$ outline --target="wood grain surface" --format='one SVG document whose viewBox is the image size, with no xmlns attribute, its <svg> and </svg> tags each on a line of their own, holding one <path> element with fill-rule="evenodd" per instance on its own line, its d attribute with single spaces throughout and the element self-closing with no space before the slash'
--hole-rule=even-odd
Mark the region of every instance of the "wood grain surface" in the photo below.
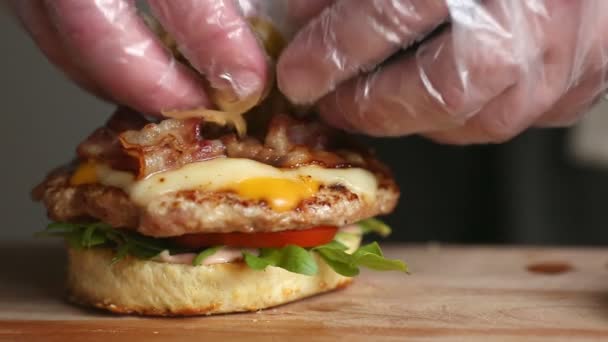
<svg viewBox="0 0 608 342">
<path fill-rule="evenodd" d="M 87 341 L 237 340 L 260 341 L 338 340 L 359 341 L 436 341 L 530 341 L 559 340 L 608 341 L 608 249 L 571 249 L 441 246 L 388 246 L 387 255 L 407 260 L 413 274 L 366 272 L 346 289 L 260 312 L 206 317 L 153 319 L 129 316 L 114 316 L 98 311 L 75 307 L 63 301 L 62 290 L 64 259 L 61 245 L 13 243 L 0 245 L 0 257 L 4 264 L 0 286 L 0 340 Z"/>
</svg>

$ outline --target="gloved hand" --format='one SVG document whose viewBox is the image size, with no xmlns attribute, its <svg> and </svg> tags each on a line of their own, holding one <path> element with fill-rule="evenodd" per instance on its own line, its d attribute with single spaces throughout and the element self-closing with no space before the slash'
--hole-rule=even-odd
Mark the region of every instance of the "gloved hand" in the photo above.
<svg viewBox="0 0 608 342">
<path fill-rule="evenodd" d="M 138 14 L 133 0 L 12 0 L 12 6 L 33 39 L 52 62 L 58 66 L 83 87 L 101 96 L 149 114 L 158 114 L 161 110 L 186 109 L 210 105 L 208 94 L 204 90 L 201 77 L 175 60 L 146 25 Z M 180 51 L 197 70 L 204 75 L 213 88 L 229 91 L 238 98 L 255 96 L 264 90 L 269 73 L 266 55 L 233 0 L 149 0 L 152 11 L 165 28 L 176 40 Z"/>
<path fill-rule="evenodd" d="M 506 141 L 531 126 L 558 126 L 572 124 L 607 87 L 606 74 L 608 66 L 608 0 L 569 1 L 565 0 L 392 0 L 357 1 L 342 0 L 291 0 L 291 11 L 304 25 L 283 53 L 278 64 L 278 80 L 280 89 L 294 102 L 304 104 L 317 103 L 321 114 L 328 122 L 345 129 L 381 136 L 392 136 L 419 133 L 442 142 L 462 144 Z"/>
</svg>

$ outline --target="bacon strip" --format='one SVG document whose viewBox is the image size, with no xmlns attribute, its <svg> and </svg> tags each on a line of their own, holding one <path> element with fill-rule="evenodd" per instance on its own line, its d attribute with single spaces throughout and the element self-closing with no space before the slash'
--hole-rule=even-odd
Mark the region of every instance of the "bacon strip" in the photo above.
<svg viewBox="0 0 608 342">
<path fill-rule="evenodd" d="M 78 154 L 81 159 L 92 159 L 107 163 L 114 169 L 131 171 L 140 179 L 155 173 L 177 168 L 188 163 L 206 160 L 222 156 L 251 159 L 282 168 L 292 168 L 311 164 L 329 168 L 362 167 L 376 170 L 368 153 L 361 149 L 355 147 L 340 133 L 316 121 L 297 120 L 287 115 L 274 115 L 270 121 L 265 133 L 260 133 L 261 139 L 252 136 L 238 137 L 227 129 L 199 118 L 181 119 L 167 119 L 157 123 L 151 122 L 128 109 L 119 109 L 108 121 L 105 126 L 98 129 L 78 146 Z"/>
<path fill-rule="evenodd" d="M 225 147 L 220 141 L 203 139 L 200 128 L 202 123 L 201 119 L 189 119 L 185 120 L 169 119 L 156 124 L 149 124 L 139 131 L 127 131 L 120 134 L 119 139 L 122 146 L 126 153 L 136 159 L 139 165 L 138 172 L 138 178 L 143 178 L 154 173 L 175 168 L 190 163 L 210 159 L 224 155 Z"/>
<path fill-rule="evenodd" d="M 263 144 L 255 138 L 237 139 L 233 136 L 222 139 L 227 148 L 228 157 L 254 159 L 277 167 L 290 168 L 313 164 L 329 168 L 341 168 L 353 166 L 365 166 L 357 162 L 358 165 L 353 164 L 351 158 L 345 158 L 333 150 L 343 143 L 339 132 L 326 126 L 319 122 L 301 120 L 297 120 L 287 115 L 275 115 L 270 122 Z M 357 151 L 350 151 L 357 156 Z M 360 155 L 358 161 L 363 161 Z"/>
<path fill-rule="evenodd" d="M 77 154 L 80 159 L 85 160 L 96 160 L 103 161 L 108 164 L 114 169 L 128 171 L 135 171 L 138 169 L 136 160 L 126 154 L 118 138 L 119 134 L 127 130 L 139 130 L 149 123 L 146 119 L 131 110 L 124 108 L 119 108 L 110 118 L 105 125 L 97 129 L 77 147 Z"/>
</svg>

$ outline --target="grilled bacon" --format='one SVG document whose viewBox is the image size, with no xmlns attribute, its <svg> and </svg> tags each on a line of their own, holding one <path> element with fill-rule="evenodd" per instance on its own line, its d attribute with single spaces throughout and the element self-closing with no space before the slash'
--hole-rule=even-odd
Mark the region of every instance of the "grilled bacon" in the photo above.
<svg viewBox="0 0 608 342">
<path fill-rule="evenodd" d="M 81 160 L 93 159 L 110 165 L 113 169 L 131 171 L 140 179 L 157 172 L 173 169 L 189 163 L 206 160 L 218 157 L 245 158 L 262 162 L 279 168 L 293 168 L 312 164 L 330 168 L 367 167 L 367 153 L 345 141 L 341 133 L 318 122 L 295 119 L 287 115 L 277 115 L 273 116 L 265 132 L 259 137 L 250 136 L 240 137 L 229 129 L 205 122 L 201 119 L 168 119 L 158 122 L 150 121 L 135 113 L 126 109 L 119 109 L 108 121 L 105 126 L 98 129 L 78 146 L 78 155 Z"/>
</svg>

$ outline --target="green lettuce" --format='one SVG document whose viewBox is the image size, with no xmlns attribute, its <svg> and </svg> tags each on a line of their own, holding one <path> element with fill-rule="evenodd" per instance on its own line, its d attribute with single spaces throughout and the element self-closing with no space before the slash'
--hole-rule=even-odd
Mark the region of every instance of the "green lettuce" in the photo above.
<svg viewBox="0 0 608 342">
<path fill-rule="evenodd" d="M 314 275 L 318 273 L 318 267 L 314 259 L 311 254 L 310 250 L 294 245 L 289 245 L 282 248 L 266 248 L 260 249 L 260 253 L 258 256 L 248 253 L 243 253 L 245 262 L 251 269 L 262 270 L 269 266 L 279 267 L 291 272 L 307 275 Z"/>
<path fill-rule="evenodd" d="M 351 277 L 360 274 L 360 267 L 383 271 L 393 270 L 407 272 L 407 266 L 402 261 L 385 258 L 378 244 L 374 242 L 360 247 L 352 253 L 348 253 L 346 247 L 337 235 L 336 240 L 321 246 L 307 248 L 291 245 L 279 248 L 260 248 L 258 256 L 248 252 L 243 252 L 244 261 L 251 269 L 262 270 L 269 266 L 279 267 L 291 272 L 306 275 L 314 275 L 318 273 L 318 266 L 313 254 L 315 253 L 336 272 L 342 275 Z M 182 253 L 197 253 L 192 264 L 196 266 L 202 264 L 206 258 L 216 253 L 223 246 L 216 246 L 200 250 L 185 249 L 177 246 L 168 239 L 146 237 L 131 231 L 116 229 L 106 223 L 50 223 L 45 230 L 36 235 L 43 236 L 63 237 L 72 248 L 81 249 L 100 247 L 113 248 L 116 253 L 111 262 L 116 263 L 129 255 L 144 260 L 156 257 L 162 252 L 166 250 L 172 255 Z M 379 220 L 369 219 L 358 223 L 362 228 L 363 233 L 373 232 L 385 236 L 390 233 L 390 228 Z"/>
<path fill-rule="evenodd" d="M 192 265 L 194 266 L 198 266 L 202 264 L 206 258 L 214 254 L 219 250 L 225 246 L 215 246 L 203 250 L 197 254 L 197 255 L 193 260 Z"/>
<path fill-rule="evenodd" d="M 356 223 L 361 229 L 363 234 L 374 233 L 380 235 L 381 237 L 385 237 L 389 236 L 392 232 L 391 228 L 386 224 L 380 220 L 375 218 L 370 218 L 363 220 Z"/>
<path fill-rule="evenodd" d="M 95 223 L 50 223 L 44 231 L 37 233 L 37 236 L 42 236 L 63 237 L 73 249 L 83 249 L 95 247 L 104 247 L 116 249 L 116 254 L 111 262 L 115 263 L 129 255 L 142 259 L 149 259 L 159 255 L 162 251 L 167 250 L 172 254 L 177 254 L 189 251 L 175 246 L 167 239 L 160 239 L 148 237 L 129 231 L 121 229 L 116 229 L 109 225 L 104 223 L 97 222 Z"/>
</svg>

